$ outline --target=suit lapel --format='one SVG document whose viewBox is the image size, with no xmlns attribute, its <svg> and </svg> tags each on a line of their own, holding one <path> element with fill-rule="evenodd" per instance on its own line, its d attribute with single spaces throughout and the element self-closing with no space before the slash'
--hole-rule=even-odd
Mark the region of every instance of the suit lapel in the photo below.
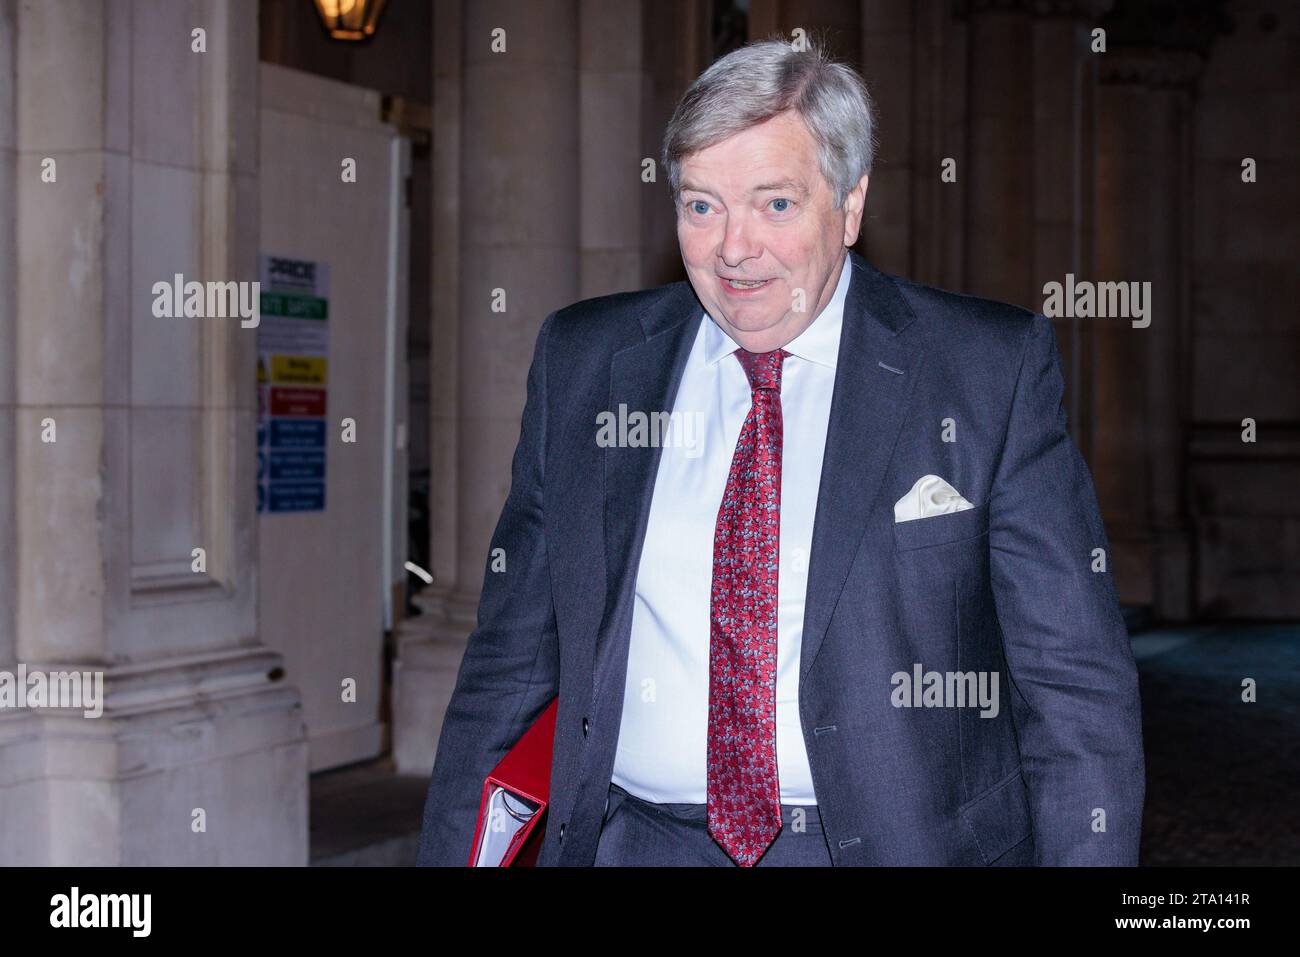
<svg viewBox="0 0 1300 957">
<path fill-rule="evenodd" d="M 632 598 L 662 447 L 620 447 L 613 445 L 604 449 L 605 477 L 604 526 L 606 581 L 606 602 L 594 652 L 593 675 L 596 690 L 607 689 L 620 699 L 626 676 L 610 671 L 625 647 L 630 627 Z M 621 405 L 631 414 L 672 410 L 680 381 L 704 313 L 689 284 L 683 281 L 656 307 L 640 320 L 646 339 L 621 350 L 611 357 L 608 410 L 618 417 Z"/>
<path fill-rule="evenodd" d="M 920 330 L 894 282 L 853 252 L 848 259 L 854 270 L 847 294 L 809 564 L 800 667 L 800 687 L 817 653 L 867 527 L 868 516 L 878 495 L 923 358 Z"/>
</svg>

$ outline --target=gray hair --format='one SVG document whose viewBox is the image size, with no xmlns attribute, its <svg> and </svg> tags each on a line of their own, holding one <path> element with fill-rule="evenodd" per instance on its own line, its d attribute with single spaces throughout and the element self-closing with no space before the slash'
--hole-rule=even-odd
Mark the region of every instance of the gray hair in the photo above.
<svg viewBox="0 0 1300 957">
<path fill-rule="evenodd" d="M 806 49 L 795 50 L 789 41 L 772 39 L 749 44 L 717 60 L 695 80 L 682 97 L 666 129 L 662 157 L 674 200 L 680 188 L 680 164 L 685 158 L 792 108 L 801 118 L 818 144 L 820 170 L 834 191 L 837 210 L 863 175 L 871 171 L 875 149 L 874 106 L 864 81 L 852 68 L 832 61 L 822 46 L 809 40 Z"/>
</svg>

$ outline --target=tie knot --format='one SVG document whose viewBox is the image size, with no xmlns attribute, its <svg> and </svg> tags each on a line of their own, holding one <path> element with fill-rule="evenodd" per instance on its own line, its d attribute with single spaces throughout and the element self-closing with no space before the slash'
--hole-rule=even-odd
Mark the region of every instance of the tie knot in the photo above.
<svg viewBox="0 0 1300 957">
<path fill-rule="evenodd" d="M 769 389 L 780 393 L 783 360 L 789 353 L 782 349 L 761 353 L 753 353 L 739 348 L 735 353 L 747 376 L 752 390 Z"/>
</svg>

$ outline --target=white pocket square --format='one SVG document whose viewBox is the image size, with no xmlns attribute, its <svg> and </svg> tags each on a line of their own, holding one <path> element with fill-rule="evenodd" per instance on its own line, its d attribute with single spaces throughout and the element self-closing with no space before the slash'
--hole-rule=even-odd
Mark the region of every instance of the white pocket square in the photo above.
<svg viewBox="0 0 1300 957">
<path fill-rule="evenodd" d="M 921 477 L 907 493 L 894 504 L 895 523 L 910 521 L 959 511 L 972 508 L 972 504 L 965 499 L 948 483 L 938 476 L 932 474 Z"/>
</svg>

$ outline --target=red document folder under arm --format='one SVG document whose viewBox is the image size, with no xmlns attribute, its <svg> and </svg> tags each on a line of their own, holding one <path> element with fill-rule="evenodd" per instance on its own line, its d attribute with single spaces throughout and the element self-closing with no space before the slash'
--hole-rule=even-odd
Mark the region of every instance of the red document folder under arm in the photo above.
<svg viewBox="0 0 1300 957">
<path fill-rule="evenodd" d="M 553 700 L 533 724 L 486 778 L 469 866 L 476 867 L 534 866 L 544 832 L 543 818 L 549 801 L 550 774 L 558 698 Z"/>
</svg>

